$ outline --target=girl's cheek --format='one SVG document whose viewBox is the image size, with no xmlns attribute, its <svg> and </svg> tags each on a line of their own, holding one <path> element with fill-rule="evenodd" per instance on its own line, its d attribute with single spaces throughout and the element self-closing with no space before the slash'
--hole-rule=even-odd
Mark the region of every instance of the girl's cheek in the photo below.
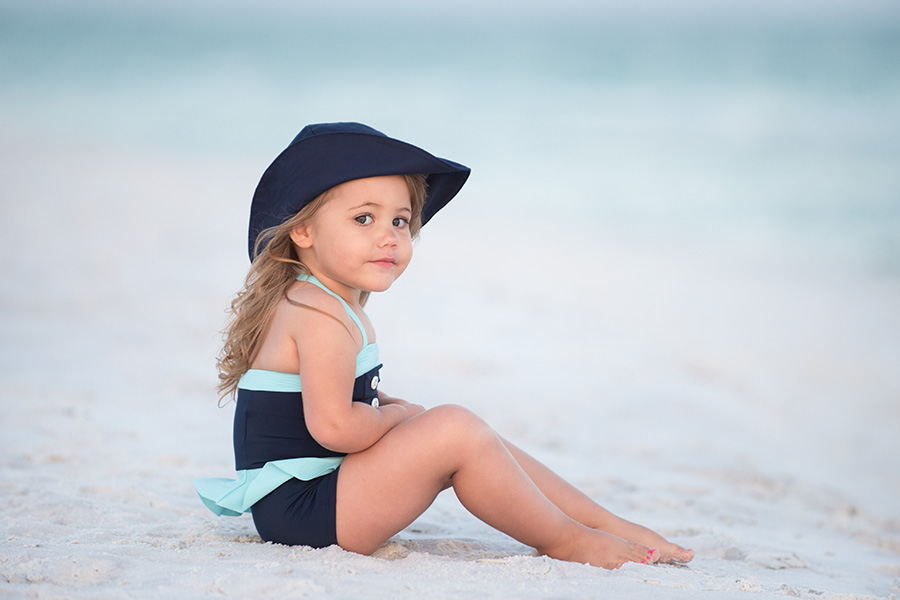
<svg viewBox="0 0 900 600">
<path fill-rule="evenodd" d="M 408 266 L 411 261 L 412 255 L 412 248 L 411 246 L 404 252 L 403 256 L 398 256 L 398 263 L 397 276 L 403 273 Z"/>
</svg>

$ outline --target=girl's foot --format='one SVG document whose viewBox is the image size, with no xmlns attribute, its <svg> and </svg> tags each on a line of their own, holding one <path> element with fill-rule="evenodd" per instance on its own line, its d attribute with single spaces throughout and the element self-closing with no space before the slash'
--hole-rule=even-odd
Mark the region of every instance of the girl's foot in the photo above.
<svg viewBox="0 0 900 600">
<path fill-rule="evenodd" d="M 652 562 L 673 563 L 688 563 L 694 558 L 694 550 L 686 549 L 667 540 L 657 533 L 645 527 L 625 520 L 607 512 L 607 519 L 599 528 L 626 540 L 631 540 L 648 546 L 657 549 L 657 560 Z"/>
<path fill-rule="evenodd" d="M 614 535 L 598 530 L 585 528 L 583 538 L 576 541 L 570 550 L 558 552 L 549 551 L 544 553 L 553 558 L 575 562 L 586 563 L 608 569 L 618 569 L 627 562 L 650 564 L 657 562 L 660 558 L 661 554 L 659 550 L 648 548 L 642 545 L 624 540 Z"/>
<path fill-rule="evenodd" d="M 694 551 L 690 549 L 686 549 L 676 544 L 670 542 L 661 543 L 659 549 L 660 555 L 659 562 L 668 563 L 686 563 L 691 561 L 694 557 Z"/>
</svg>

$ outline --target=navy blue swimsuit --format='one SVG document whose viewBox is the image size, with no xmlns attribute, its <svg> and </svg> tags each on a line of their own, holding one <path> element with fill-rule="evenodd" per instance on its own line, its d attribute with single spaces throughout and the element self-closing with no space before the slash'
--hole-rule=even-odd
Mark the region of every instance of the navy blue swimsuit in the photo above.
<svg viewBox="0 0 900 600">
<path fill-rule="evenodd" d="M 216 514 L 234 516 L 250 511 L 259 535 L 266 541 L 291 545 L 306 545 L 318 548 L 336 544 L 336 487 L 339 465 L 345 455 L 323 448 L 310 434 L 304 418 L 300 375 L 261 370 L 250 370 L 241 378 L 238 387 L 233 436 L 235 464 L 239 479 L 206 478 L 194 480 L 195 487 L 206 505 Z M 379 362 L 377 344 L 370 344 L 362 323 L 346 302 L 312 276 L 300 276 L 299 280 L 309 281 L 340 300 L 348 314 L 362 332 L 363 348 L 357 356 L 357 371 L 351 400 L 378 406 Z"/>
<path fill-rule="evenodd" d="M 236 470 L 250 469 L 264 466 L 267 462 L 281 458 L 302 457 L 341 457 L 345 455 L 328 450 L 317 443 L 309 433 L 304 420 L 301 393 L 239 390 L 234 425 L 234 441 Z M 339 465 L 333 472 L 310 480 L 291 478 L 251 506 L 251 510 L 255 526 L 263 540 L 290 545 L 305 545 L 319 548 L 337 544 L 335 523 L 336 493 Z M 372 383 L 377 385 L 379 368 L 377 367 L 355 379 L 353 400 L 372 404 L 377 398 L 377 391 Z"/>
</svg>

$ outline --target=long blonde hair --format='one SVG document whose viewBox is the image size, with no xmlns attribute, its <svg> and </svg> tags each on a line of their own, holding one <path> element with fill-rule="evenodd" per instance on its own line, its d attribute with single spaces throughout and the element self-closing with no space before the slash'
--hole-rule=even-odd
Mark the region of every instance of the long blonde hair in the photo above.
<svg viewBox="0 0 900 600">
<path fill-rule="evenodd" d="M 220 402 L 234 396 L 240 378 L 250 367 L 261 347 L 270 322 L 280 301 L 287 296 L 287 290 L 300 274 L 309 274 L 308 269 L 300 260 L 290 234 L 294 227 L 311 218 L 330 199 L 330 189 L 303 207 L 299 212 L 279 225 L 265 230 L 258 236 L 255 246 L 255 256 L 242 288 L 233 299 L 230 305 L 228 324 L 223 332 L 224 342 L 217 360 Z M 421 227 L 421 215 L 426 193 L 425 175 L 404 175 L 410 194 L 412 217 L 409 224 L 411 236 L 415 239 Z M 364 305 L 368 298 L 368 292 L 363 292 L 360 302 Z"/>
</svg>

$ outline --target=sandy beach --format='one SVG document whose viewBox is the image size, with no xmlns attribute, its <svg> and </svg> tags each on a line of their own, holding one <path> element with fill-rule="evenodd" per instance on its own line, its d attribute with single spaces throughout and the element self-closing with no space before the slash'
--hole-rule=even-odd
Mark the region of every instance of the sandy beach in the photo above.
<svg viewBox="0 0 900 600">
<path fill-rule="evenodd" d="M 242 247 L 223 241 L 241 237 L 240 202 L 251 172 L 198 169 L 135 157 L 41 149 L 23 142 L 3 149 L 6 193 L 3 227 L 3 386 L 0 484 L 5 502 L 0 569 L 0 593 L 10 597 L 66 598 L 308 596 L 343 598 L 464 598 L 722 597 L 893 598 L 900 582 L 900 525 L 897 512 L 898 352 L 900 291 L 895 282 L 793 277 L 776 269 L 722 269 L 716 258 L 667 255 L 621 245 L 559 239 L 553 256 L 502 233 L 475 237 L 466 252 L 482 258 L 460 270 L 452 233 L 466 218 L 452 213 L 425 229 L 411 271 L 389 293 L 373 298 L 369 310 L 378 327 L 391 392 L 432 405 L 449 402 L 466 404 L 611 509 L 697 550 L 689 566 L 627 566 L 615 572 L 543 558 L 474 519 L 446 492 L 422 517 L 373 556 L 262 544 L 248 518 L 216 518 L 203 507 L 190 485 L 192 476 L 231 474 L 230 407 L 216 408 L 212 362 L 225 301 L 242 276 Z M 45 165 L 39 196 L 29 174 L 38 161 Z M 589 265 L 596 277 L 577 278 Z"/>
<path fill-rule="evenodd" d="M 849 67 L 810 82 L 806 88 L 776 70 L 759 78 L 742 55 L 758 38 L 722 44 L 723 73 L 685 71 L 671 78 L 653 60 L 673 56 L 665 39 L 621 68 L 578 63 L 551 54 L 565 37 L 530 40 L 528 64 L 506 47 L 521 38 L 500 30 L 497 46 L 476 27 L 459 31 L 472 57 L 484 58 L 484 70 L 414 54 L 365 36 L 325 66 L 310 67 L 301 59 L 322 40 L 293 42 L 294 27 L 272 21 L 243 21 L 208 22 L 171 5 L 150 16 L 69 19 L 64 11 L 11 10 L 0 48 L 0 309 L 0 598 L 145 598 L 547 598 L 896 599 L 900 594 L 900 280 L 896 161 L 900 128 L 896 85 L 872 64 L 896 51 L 895 38 L 838 31 L 770 38 L 803 56 L 776 66 L 806 74 L 807 59 L 830 47 Z M 643 524 L 697 553 L 688 566 L 628 564 L 616 572 L 542 557 L 468 515 L 450 491 L 373 556 L 262 543 L 249 517 L 217 518 L 204 507 L 190 483 L 194 477 L 232 476 L 231 405 L 217 407 L 215 361 L 227 304 L 246 274 L 245 230 L 249 200 L 263 168 L 304 123 L 328 119 L 362 120 L 472 166 L 474 174 L 461 195 L 424 228 L 411 267 L 389 292 L 372 296 L 367 309 L 378 331 L 384 391 L 426 405 L 462 403 L 616 513 Z M 372 41 L 372 60 L 397 59 L 400 70 L 369 78 L 356 50 Z M 426 31 L 437 47 L 454 47 L 457 38 Z M 356 73 L 358 88 L 327 69 Z M 280 43 L 289 49 L 280 62 L 268 60 Z"/>
</svg>

